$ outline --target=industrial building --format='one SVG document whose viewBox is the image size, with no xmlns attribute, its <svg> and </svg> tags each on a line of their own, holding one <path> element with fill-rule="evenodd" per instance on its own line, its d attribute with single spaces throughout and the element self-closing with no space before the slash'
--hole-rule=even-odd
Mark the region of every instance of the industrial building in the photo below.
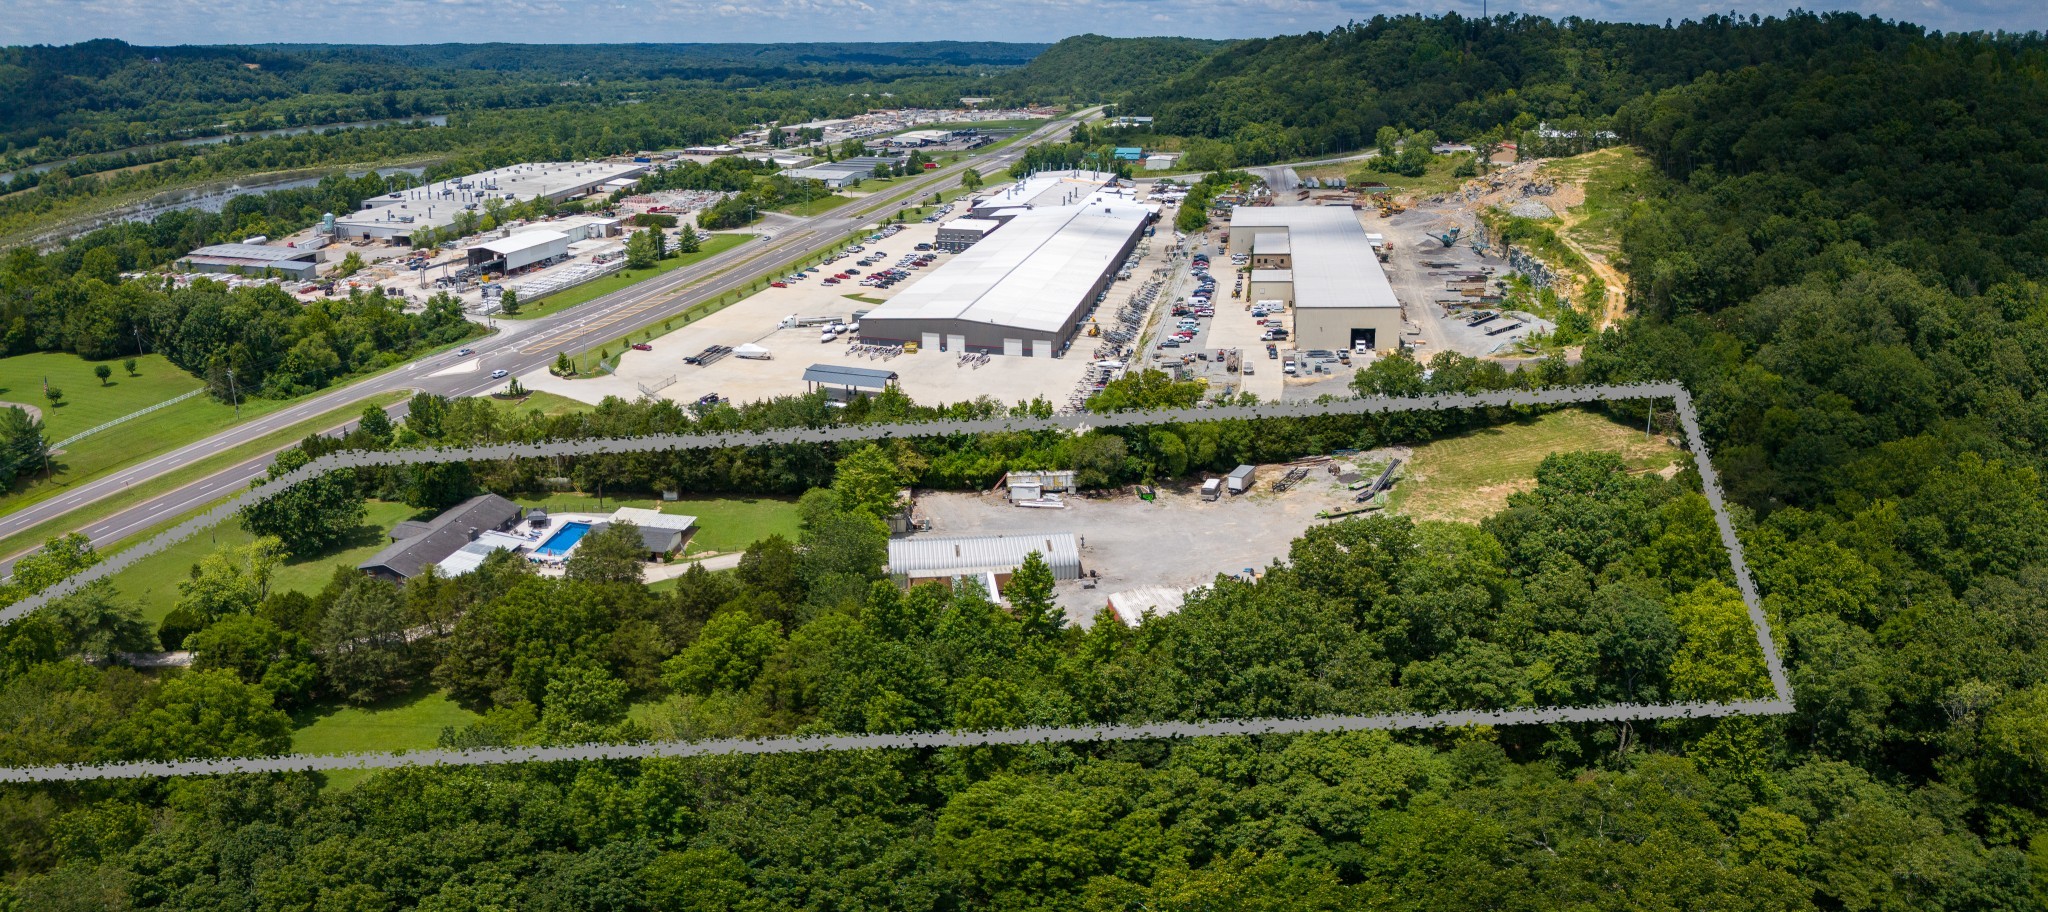
<svg viewBox="0 0 2048 912">
<path fill-rule="evenodd" d="M 863 341 L 919 343 L 924 350 L 999 353 L 1010 356 L 1052 357 L 1060 354 L 1082 325 L 1083 317 L 1119 271 L 1146 226 L 1157 215 L 1153 208 L 1099 188 L 1072 199 L 1064 187 L 1041 189 L 1059 204 L 976 207 L 977 218 L 986 212 L 1003 222 L 1001 229 L 985 231 L 980 240 L 889 301 L 860 318 Z"/>
<path fill-rule="evenodd" d="M 1073 533 L 1031 533 L 1027 534 L 943 538 L 924 536 L 894 539 L 889 542 L 888 573 L 902 585 L 911 586 L 927 582 L 951 583 L 956 580 L 971 580 L 986 586 L 992 597 L 999 598 L 1001 590 L 1031 553 L 1039 553 L 1059 581 L 1080 579 L 1083 571 L 1078 538 Z"/>
<path fill-rule="evenodd" d="M 784 171 L 785 176 L 805 180 L 817 180 L 830 189 L 840 189 L 873 177 L 873 166 L 848 160 L 843 162 L 827 162 L 815 164 L 804 168 Z"/>
<path fill-rule="evenodd" d="M 513 234 L 505 238 L 486 242 L 467 248 L 468 264 L 492 272 L 512 273 L 529 266 L 550 264 L 567 258 L 570 236 L 562 232 L 549 230 L 530 230 Z"/>
<path fill-rule="evenodd" d="M 481 211 L 488 200 L 497 199 L 510 203 L 542 198 L 560 202 L 603 190 L 608 182 L 645 175 L 650 167 L 649 163 L 571 162 L 515 165 L 371 198 L 357 212 L 335 219 L 337 237 L 387 239 L 409 242 L 415 232 L 446 227 L 463 211 Z"/>
<path fill-rule="evenodd" d="M 260 275 L 270 272 L 294 279 L 309 280 L 315 277 L 319 256 L 317 250 L 243 243 L 211 245 L 194 250 L 182 259 L 182 268 L 194 272 L 229 273 Z"/>
<path fill-rule="evenodd" d="M 937 229 L 935 247 L 942 251 L 956 253 L 972 246 L 1003 223 L 992 219 L 964 217 L 941 223 Z"/>
<path fill-rule="evenodd" d="M 1289 206 L 1239 207 L 1233 211 L 1229 235 L 1230 251 L 1250 254 L 1253 268 L 1248 289 L 1250 300 L 1280 300 L 1293 309 L 1294 343 L 1300 349 L 1352 349 L 1391 350 L 1399 347 L 1403 322 L 1402 309 L 1355 212 L 1345 207 Z"/>
</svg>

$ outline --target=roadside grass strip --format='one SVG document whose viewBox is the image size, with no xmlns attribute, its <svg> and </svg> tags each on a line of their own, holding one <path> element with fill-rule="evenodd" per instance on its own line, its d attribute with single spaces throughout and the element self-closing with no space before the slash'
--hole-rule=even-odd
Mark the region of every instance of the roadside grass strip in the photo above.
<svg viewBox="0 0 2048 912">
<path fill-rule="evenodd" d="M 1387 397 L 1035 418 L 1003 417 L 977 420 L 656 436 L 389 452 L 334 453 L 241 495 L 0 612 L 5 624 L 224 520 L 248 504 L 323 473 L 344 468 L 807 443 L 850 442 L 901 437 L 1143 426 L 1164 423 L 1298 418 L 1463 408 L 1562 405 L 1600 401 L 1656 399 L 1672 401 L 1763 658 L 1775 697 L 1767 700 L 1668 703 L 1365 715 L 1327 715 L 881 734 L 825 734 L 735 739 L 588 744 L 557 747 L 402 751 L 103 763 L 0 768 L 0 782 L 28 782 L 500 764 L 1005 745 L 1565 723 L 1666 720 L 1778 715 L 1794 712 L 1792 690 L 1702 436 L 1692 397 L 1680 384 L 1669 382 L 1413 397 Z"/>
</svg>

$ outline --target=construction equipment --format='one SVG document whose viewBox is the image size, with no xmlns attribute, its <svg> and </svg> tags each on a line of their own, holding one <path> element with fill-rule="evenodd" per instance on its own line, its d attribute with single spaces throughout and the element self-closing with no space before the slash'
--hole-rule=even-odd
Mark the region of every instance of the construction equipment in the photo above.
<svg viewBox="0 0 2048 912">
<path fill-rule="evenodd" d="M 1440 234 L 1433 234 L 1442 244 L 1446 248 L 1454 246 L 1458 239 L 1461 233 L 1461 228 L 1457 227 L 1452 227 L 1447 232 Z"/>
</svg>

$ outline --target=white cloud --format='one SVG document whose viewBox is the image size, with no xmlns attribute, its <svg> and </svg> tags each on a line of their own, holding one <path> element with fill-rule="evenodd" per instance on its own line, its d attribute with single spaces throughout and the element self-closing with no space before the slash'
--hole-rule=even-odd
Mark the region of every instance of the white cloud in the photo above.
<svg viewBox="0 0 2048 912">
<path fill-rule="evenodd" d="M 1478 12 L 1481 0 L 1096 0 L 693 0 L 145 0 L 0 0 L 0 44 L 67 43 L 109 36 L 138 44 L 353 43 L 396 44 L 493 41 L 525 43 L 833 41 L 847 39 L 1049 41 L 1083 31 L 1117 35 L 1179 34 L 1201 37 L 1246 37 L 1320 30 L 1380 13 Z M 1908 20 L 1942 30 L 1998 29 L 2018 31 L 2048 29 L 2048 4 L 2029 0 L 1822 0 L 1798 4 L 1812 10 L 1851 10 Z M 1653 22 L 1731 12 L 1770 15 L 1792 5 L 1788 0 L 1487 0 L 1489 12 Z"/>
</svg>

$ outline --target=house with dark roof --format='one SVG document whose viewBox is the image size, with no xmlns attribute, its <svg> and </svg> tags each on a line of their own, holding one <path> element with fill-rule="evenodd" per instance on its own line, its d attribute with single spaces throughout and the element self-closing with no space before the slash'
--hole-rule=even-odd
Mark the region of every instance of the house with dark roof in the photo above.
<svg viewBox="0 0 2048 912">
<path fill-rule="evenodd" d="M 501 532 L 517 524 L 523 515 L 523 507 L 495 494 L 484 494 L 470 499 L 423 523 L 410 521 L 398 524 L 392 531 L 393 543 L 357 566 L 367 574 L 400 583 L 422 574 L 429 565 L 437 565 L 471 545 L 481 535 L 488 532 Z"/>
</svg>

